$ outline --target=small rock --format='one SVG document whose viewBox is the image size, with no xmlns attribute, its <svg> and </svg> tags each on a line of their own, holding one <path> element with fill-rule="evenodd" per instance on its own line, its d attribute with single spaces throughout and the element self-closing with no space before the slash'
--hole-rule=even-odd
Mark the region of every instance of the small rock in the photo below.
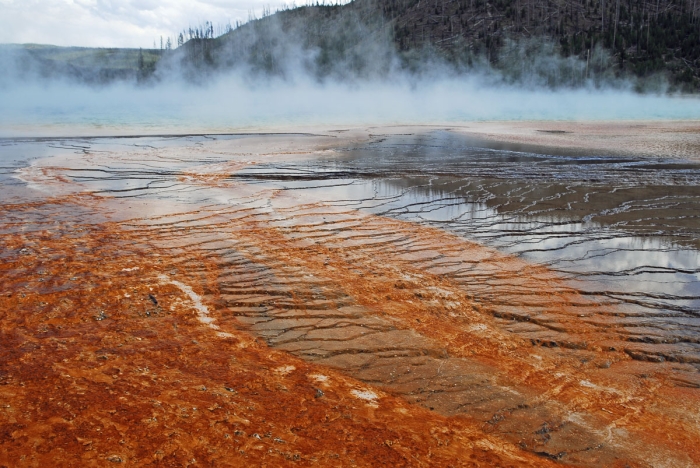
<svg viewBox="0 0 700 468">
<path fill-rule="evenodd" d="M 324 396 L 324 392 L 321 389 L 317 388 L 315 390 L 315 398 L 320 398 Z"/>
<path fill-rule="evenodd" d="M 107 457 L 107 461 L 109 461 L 115 463 L 121 463 L 123 462 L 122 458 L 117 455 L 112 455 Z"/>
</svg>

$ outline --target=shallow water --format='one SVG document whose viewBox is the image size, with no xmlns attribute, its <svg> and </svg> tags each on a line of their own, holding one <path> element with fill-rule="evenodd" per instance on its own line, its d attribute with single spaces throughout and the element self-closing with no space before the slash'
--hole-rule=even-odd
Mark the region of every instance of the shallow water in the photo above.
<svg viewBox="0 0 700 468">
<path fill-rule="evenodd" d="M 629 157 L 609 157 L 570 151 L 555 151 L 478 141 L 443 131 L 426 134 L 377 137 L 369 144 L 339 149 L 331 158 L 317 157 L 294 162 L 249 165 L 229 175 L 232 180 L 245 182 L 261 189 L 302 193 L 307 200 L 436 227 L 560 272 L 570 285 L 595 301 L 623 306 L 628 318 L 619 320 L 617 331 L 631 341 L 647 343 L 643 354 L 654 360 L 670 359 L 700 364 L 700 278 L 700 163 L 687 161 Z M 154 137 L 130 139 L 92 139 L 5 143 L 3 150 L 4 182 L 18 185 L 18 179 L 9 176 L 28 161 L 49 155 L 117 153 L 124 151 L 151 151 L 146 158 L 112 159 L 110 163 L 67 167 L 62 173 L 88 193 L 118 198 L 160 198 L 187 204 L 219 203 L 228 195 L 185 182 L 180 176 L 192 168 L 227 162 L 227 156 L 208 151 L 195 153 L 208 142 L 242 139 L 244 135 L 209 137 Z M 247 200 L 249 207 L 262 202 Z"/>
<path fill-rule="evenodd" d="M 212 306 L 206 322 L 220 334 L 243 330 L 262 338 L 270 346 L 317 364 L 330 366 L 366 383 L 386 388 L 408 400 L 448 416 L 459 415 L 473 418 L 494 434 L 529 451 L 574 464 L 595 465 L 630 456 L 640 442 L 605 419 L 610 412 L 641 411 L 657 388 L 646 382 L 672 382 L 674 386 L 696 388 L 700 385 L 700 218 L 700 165 L 688 161 L 606 156 L 489 144 L 439 130 L 421 135 L 374 136 L 369 143 L 313 153 L 288 149 L 311 135 L 268 135 L 282 143 L 270 156 L 248 153 L 246 135 L 5 141 L 3 154 L 5 207 L 3 235 L 49 230 L 57 237 L 66 221 L 100 226 L 107 218 L 176 259 L 171 271 L 162 271 L 189 291 L 203 286 L 182 281 L 183 272 L 215 279 L 196 296 Z M 53 197 L 68 204 L 47 217 L 22 206 L 26 200 Z M 557 393 L 571 386 L 576 397 L 574 407 Z M 636 427 L 659 427 L 655 412 Z M 590 408 L 591 401 L 606 405 L 602 416 Z M 667 408 L 659 403 L 658 413 L 665 422 Z M 643 367 L 627 369 L 629 360 Z"/>
<path fill-rule="evenodd" d="M 329 83 L 321 85 L 315 80 L 308 81 L 301 77 L 251 83 L 232 79 L 215 80 L 207 85 L 191 86 L 166 81 L 153 86 L 118 85 L 94 88 L 59 83 L 43 86 L 30 84 L 0 87 L 0 101 L 3 105 L 0 115 L 0 137 L 22 136 L 130 134 L 134 135 L 247 131 L 253 128 L 258 130 L 278 126 L 361 125 L 402 123 L 451 122 L 458 124 L 466 121 L 577 120 L 699 119 L 700 115 L 699 99 L 694 96 L 645 95 L 622 89 L 526 90 L 517 87 L 499 86 L 464 77 L 453 79 L 432 77 L 410 82 L 398 76 L 384 82 L 363 82 L 346 85 Z"/>
<path fill-rule="evenodd" d="M 675 160 L 544 154 L 477 147 L 470 140 L 445 133 L 434 133 L 427 137 L 397 136 L 359 148 L 347 149 L 340 158 L 295 164 L 255 166 L 234 175 L 248 181 L 261 181 L 286 190 L 301 190 L 336 206 L 348 206 L 384 216 L 435 226 L 559 271 L 591 299 L 624 306 L 629 320 L 621 320 L 619 331 L 632 341 L 676 344 L 676 354 L 661 346 L 655 359 L 679 359 L 700 364 L 700 328 L 696 321 L 700 310 L 700 164 Z M 645 349 L 655 355 L 653 345 Z"/>
</svg>

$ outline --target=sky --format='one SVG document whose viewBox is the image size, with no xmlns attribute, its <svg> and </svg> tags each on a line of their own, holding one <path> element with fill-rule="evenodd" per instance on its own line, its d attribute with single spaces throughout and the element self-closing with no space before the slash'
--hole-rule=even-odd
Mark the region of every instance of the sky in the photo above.
<svg viewBox="0 0 700 468">
<path fill-rule="evenodd" d="M 0 0 L 0 43 L 31 43 L 67 46 L 152 48 L 155 40 L 159 44 L 161 36 L 175 39 L 178 32 L 190 26 L 195 26 L 208 20 L 217 25 L 233 24 L 237 21 L 246 21 L 251 11 L 260 17 L 263 7 L 269 7 L 274 11 L 286 2 L 279 0 L 43 0 Z"/>
</svg>

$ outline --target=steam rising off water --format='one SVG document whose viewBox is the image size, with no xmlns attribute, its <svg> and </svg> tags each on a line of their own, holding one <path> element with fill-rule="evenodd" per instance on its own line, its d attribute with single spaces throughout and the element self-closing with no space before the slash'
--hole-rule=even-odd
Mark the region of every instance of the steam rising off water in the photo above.
<svg viewBox="0 0 700 468">
<path fill-rule="evenodd" d="M 608 336 L 611 348 L 625 349 L 638 359 L 678 361 L 700 365 L 700 349 L 696 321 L 700 307 L 700 227 L 694 214 L 700 211 L 700 165 L 687 161 L 629 157 L 571 156 L 495 148 L 444 131 L 427 134 L 376 138 L 371 144 L 337 150 L 332 157 L 251 165 L 228 174 L 233 183 L 243 182 L 254 191 L 241 201 L 217 189 L 190 185 L 182 176 L 191 168 L 226 163 L 226 156 L 204 151 L 205 158 L 191 156 L 207 148 L 207 141 L 234 141 L 245 137 L 101 139 L 27 143 L 8 147 L 17 158 L 42 154 L 65 155 L 77 160 L 66 163 L 65 176 L 88 192 L 116 198 L 157 199 L 188 204 L 221 205 L 223 209 L 264 209 L 269 193 L 289 193 L 293 198 L 345 211 L 369 213 L 436 227 L 558 271 L 571 287 L 592 301 L 589 306 L 580 306 L 580 322 L 595 329 L 597 336 Z M 492 314 L 528 325 L 519 331 L 536 342 L 573 343 L 583 339 L 565 324 L 573 318 L 555 308 L 547 312 L 516 285 L 520 278 L 509 280 L 476 273 L 460 259 L 438 258 L 426 268 L 446 269 L 448 277 L 463 284 L 465 289 L 493 307 Z M 319 224 L 320 232 L 306 231 L 310 239 L 327 232 L 343 236 L 345 221 L 338 221 L 339 229 Z M 291 211 L 274 221 L 309 227 Z M 116 155 L 89 164 L 78 155 Z M 133 151 L 146 153 L 133 162 L 118 155 Z M 399 243 L 386 248 L 400 255 L 405 247 Z"/>
<path fill-rule="evenodd" d="M 187 332 L 187 318 L 176 313 L 186 299 L 206 333 L 176 338 L 230 352 L 219 340 L 255 335 L 281 356 L 331 367 L 371 388 L 350 391 L 375 409 L 384 404 L 380 388 L 445 416 L 466 415 L 482 431 L 537 455 L 578 465 L 607 466 L 635 459 L 689 467 L 681 447 L 697 447 L 697 419 L 685 387 L 700 388 L 700 166 L 696 160 L 664 159 L 649 153 L 668 144 L 675 156 L 697 157 L 697 126 L 691 123 L 639 150 L 646 155 L 605 156 L 592 151 L 541 151 L 475 141 L 448 131 L 380 128 L 382 124 L 465 126 L 479 120 L 629 120 L 700 119 L 700 101 L 695 97 L 635 93 L 635 84 L 605 75 L 588 77 L 588 63 L 539 54 L 536 61 L 546 73 L 510 80 L 484 65 L 462 73 L 428 60 L 413 74 L 392 66 L 397 56 L 367 40 L 360 54 L 376 73 L 338 62 L 322 77 L 303 64 L 314 54 L 281 40 L 272 50 L 283 73 L 258 74 L 237 63 L 219 74 L 204 66 L 187 81 L 188 66 L 167 63 L 139 84 L 125 82 L 90 86 L 54 76 L 0 77 L 0 138 L 1 223 L 7 308 L 8 350 L 25 352 L 25 336 L 47 344 L 45 332 L 103 340 L 110 352 L 94 349 L 94 355 L 119 374 L 109 389 L 128 388 L 122 400 L 147 404 L 124 384 L 130 365 L 144 365 L 131 354 L 117 367 L 124 327 L 147 332 L 138 352 L 171 359 L 195 356 L 197 369 L 205 355 L 161 341 Z M 310 397 L 302 396 L 302 412 L 337 392 L 317 382 Z M 222 369 L 241 369 L 226 356 L 216 371 L 217 385 L 238 397 Z M 35 380 L 62 402 L 69 393 L 81 400 L 84 381 L 74 390 Z M 575 72 L 547 88 L 542 78 L 563 69 Z M 644 125 L 627 125 L 627 145 L 642 134 Z M 529 70 L 528 58 L 515 51 L 513 69 Z M 153 379 L 146 388 L 150 396 L 169 393 Z M 271 381 L 263 381 L 267 401 L 278 404 Z M 223 407 L 203 405 L 210 431 L 213 412 Z M 66 358 L 52 368 L 63 382 Z M 71 345 L 82 362 L 90 347 Z M 41 366 L 60 354 L 41 351 Z M 290 129 L 309 133 L 249 135 Z M 103 401 L 105 374 L 100 375 L 97 397 Z M 95 234 L 87 244 L 81 239 L 86 228 Z M 254 444 L 263 439 L 248 426 Z M 139 271 L 133 283 L 122 274 Z M 121 307 L 103 307 L 105 297 Z M 148 433 L 164 433 L 148 422 Z M 40 326 L 28 332 L 30 318 Z"/>
<path fill-rule="evenodd" d="M 291 126 L 311 126 L 317 124 L 357 124 L 458 122 L 473 120 L 540 120 L 677 119 L 700 119 L 700 102 L 696 97 L 645 95 L 619 89 L 597 90 L 527 90 L 510 86 L 491 86 L 487 80 L 477 77 L 441 77 L 417 80 L 400 75 L 390 80 L 345 84 L 330 82 L 323 84 L 304 78 L 290 81 L 262 78 L 258 81 L 233 77 L 223 78 L 213 84 L 198 86 L 167 82 L 147 87 L 123 84 L 94 88 L 72 84 L 19 85 L 0 87 L 0 136 L 8 136 L 169 134 L 186 133 L 218 133 L 239 130 Z"/>
</svg>

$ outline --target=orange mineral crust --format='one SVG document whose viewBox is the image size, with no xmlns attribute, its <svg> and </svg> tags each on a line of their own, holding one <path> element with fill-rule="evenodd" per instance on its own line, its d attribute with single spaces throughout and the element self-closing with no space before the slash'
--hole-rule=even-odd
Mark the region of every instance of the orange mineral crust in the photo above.
<svg viewBox="0 0 700 468">
<path fill-rule="evenodd" d="M 282 227 L 248 214 L 242 218 L 217 208 L 214 214 L 205 210 L 150 220 L 142 227 L 157 244 L 179 250 L 185 259 L 220 251 L 218 281 L 221 294 L 215 299 L 217 323 L 227 327 L 241 327 L 265 339 L 269 345 L 316 363 L 327 365 L 442 414 L 470 422 L 484 432 L 531 452 L 569 464 L 587 466 L 612 466 L 620 460 L 631 466 L 654 466 L 668 462 L 690 466 L 698 462 L 697 391 L 682 363 L 658 364 L 631 359 L 630 346 L 615 335 L 614 323 L 587 323 L 586 316 L 604 321 L 620 312 L 608 305 L 591 302 L 544 267 L 532 265 L 435 229 L 316 206 L 294 207 Z M 505 302 L 532 315 L 531 320 L 545 324 L 548 333 L 521 331 L 515 318 L 500 319 L 492 313 Z M 450 265 L 470 270 L 487 293 L 444 273 Z M 221 242 L 221 232 L 235 239 L 235 254 Z M 194 262 L 185 269 L 197 269 Z"/>
<path fill-rule="evenodd" d="M 436 194 L 448 205 L 425 205 L 425 199 L 405 197 L 400 209 L 422 204 L 421 218 L 400 218 L 363 201 L 388 204 L 404 193 L 407 176 L 392 174 L 397 189 L 383 194 L 367 171 L 368 180 L 334 166 L 350 153 L 342 146 L 371 139 L 378 145 L 384 137 L 371 134 L 344 140 L 328 134 L 149 141 L 92 141 L 49 148 L 50 155 L 15 172 L 26 185 L 0 207 L 0 466 L 484 466 L 538 466 L 687 467 L 700 465 L 700 378 L 694 315 L 677 310 L 648 311 L 616 294 L 591 294 L 584 277 L 541 262 L 528 261 L 427 222 L 432 211 L 468 203 L 450 192 Z M 546 213 L 559 203 L 594 208 L 589 198 L 617 191 L 575 183 L 578 191 L 555 188 L 535 197 Z M 517 144 L 550 144 L 566 137 L 572 148 L 579 140 L 555 127 L 518 129 Z M 617 209 L 599 208 L 624 226 L 670 213 L 664 204 L 654 211 Z M 559 229 L 562 219 L 550 218 L 550 239 L 566 234 L 573 244 L 581 241 L 579 231 Z M 675 213 L 693 240 L 693 224 L 686 215 L 695 205 L 684 199 Z M 527 192 L 505 183 L 513 195 L 508 207 L 518 210 L 528 205 Z M 372 149 L 369 160 L 391 153 L 396 142 Z M 640 199 L 653 206 L 664 197 L 652 190 Z M 498 193 L 501 179 L 475 181 Z M 625 268 L 626 278 L 654 269 Z M 626 249 L 602 243 L 599 254 Z M 608 133 L 602 131 L 584 141 L 602 142 Z M 662 281 L 648 282 L 665 294 Z M 514 228 L 501 222 L 504 235 Z M 542 134 L 545 141 L 525 139 Z"/>
<path fill-rule="evenodd" d="M 139 237 L 110 224 L 80 223 L 65 214 L 78 211 L 78 206 L 67 202 L 5 208 L 3 220 L 36 218 L 37 223 L 3 224 L 0 284 L 0 466 L 28 466 L 286 466 L 547 466 L 552 463 L 489 434 L 468 420 L 442 416 L 328 368 L 272 349 L 245 332 L 217 325 L 207 313 L 213 305 L 202 298 L 217 296 L 216 265 L 200 257 L 198 271 L 172 274 L 180 261 Z"/>
</svg>

